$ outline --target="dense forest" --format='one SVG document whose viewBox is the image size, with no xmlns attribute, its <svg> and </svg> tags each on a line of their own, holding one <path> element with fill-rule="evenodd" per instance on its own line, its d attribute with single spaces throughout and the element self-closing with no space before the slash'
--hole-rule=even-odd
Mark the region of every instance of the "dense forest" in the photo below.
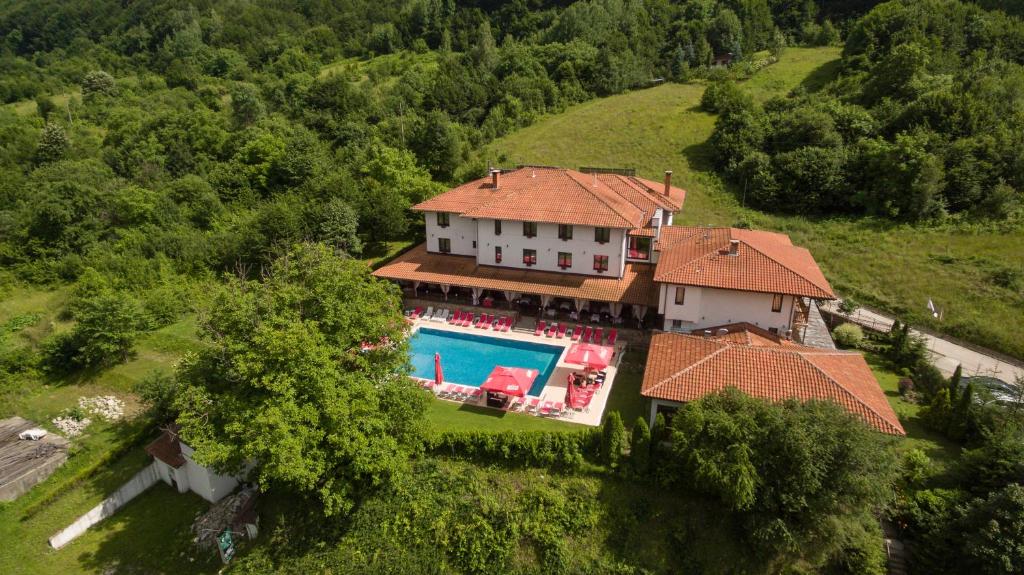
<svg viewBox="0 0 1024 575">
<path fill-rule="evenodd" d="M 1024 21 L 951 0 L 906 1 L 882 4 L 851 26 L 846 40 L 839 78 L 818 92 L 797 94 L 758 105 L 728 86 L 717 85 L 707 92 L 706 106 L 722 112 L 712 140 L 720 166 L 753 205 L 773 211 L 807 214 L 863 213 L 905 221 L 938 220 L 953 214 L 973 219 L 1004 220 L 1019 214 L 1024 195 Z"/>
<path fill-rule="evenodd" d="M 906 221 L 949 216 L 1011 220 L 1024 190 L 1024 117 L 1019 108 L 1024 26 L 1015 18 L 951 0 L 904 1 L 776 0 L 399 1 L 387 0 L 81 2 L 6 0 L 0 6 L 0 292 L 17 284 L 66 288 L 62 330 L 49 330 L 40 346 L 0 345 L 0 399 L 21 393 L 22 385 L 61 385 L 126 360 L 141 334 L 193 316 L 199 337 L 172 374 L 152 373 L 137 390 L 152 425 L 176 419 L 206 462 L 228 470 L 256 457 L 267 496 L 264 533 L 232 566 L 233 572 L 514 573 L 884 573 L 879 517 L 890 519 L 917 545 L 921 573 L 1001 573 L 1024 569 L 1019 414 L 972 403 L 971 395 L 926 368 L 921 343 L 895 335 L 870 345 L 920 384 L 928 430 L 972 449 L 950 474 L 935 473 L 924 451 L 895 446 L 829 403 L 771 405 L 730 392 L 688 405 L 671 423 L 622 422 L 614 411 L 599 431 L 425 434 L 423 395 L 401 376 L 407 356 L 401 343 L 363 355 L 351 352 L 367 339 L 401 341 L 398 291 L 369 277 L 362 257 L 385 254 L 388 240 L 416 240 L 421 228 L 408 206 L 485 171 L 482 145 L 575 103 L 670 81 L 709 82 L 703 105 L 721 116 L 712 142 L 723 170 L 750 202 L 780 212 L 873 214 Z M 840 76 L 822 90 L 758 104 L 735 91 L 730 78 L 747 77 L 792 45 L 837 44 L 846 39 Z M 730 54 L 730 69 L 713 65 Z"/>
</svg>

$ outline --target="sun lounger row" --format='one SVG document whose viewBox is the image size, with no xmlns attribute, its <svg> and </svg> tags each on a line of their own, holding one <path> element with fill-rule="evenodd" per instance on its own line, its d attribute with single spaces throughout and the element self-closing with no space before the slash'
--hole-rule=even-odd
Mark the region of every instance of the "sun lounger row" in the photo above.
<svg viewBox="0 0 1024 575">
<path fill-rule="evenodd" d="M 478 315 L 471 312 L 463 312 L 456 310 L 447 322 L 451 325 L 466 327 L 473 327 L 481 329 L 491 329 L 495 331 L 499 331 L 506 332 L 510 330 L 514 322 L 513 318 L 506 316 L 499 317 L 495 315 L 486 313 Z"/>
<path fill-rule="evenodd" d="M 573 341 L 578 341 L 582 343 L 593 343 L 593 344 L 614 346 L 617 340 L 617 329 L 613 328 L 609 331 L 607 340 L 605 340 L 603 328 L 599 327 L 595 329 L 590 326 L 586 326 L 576 325 L 568 334 Z M 534 336 L 540 336 L 553 337 L 560 339 L 565 337 L 568 329 L 567 324 L 555 322 L 549 325 L 543 320 L 539 320 L 537 323 Z"/>
<path fill-rule="evenodd" d="M 445 384 L 438 392 L 438 396 L 444 398 L 461 401 L 478 400 L 483 396 L 484 391 L 477 387 L 456 385 L 457 384 Z"/>
</svg>

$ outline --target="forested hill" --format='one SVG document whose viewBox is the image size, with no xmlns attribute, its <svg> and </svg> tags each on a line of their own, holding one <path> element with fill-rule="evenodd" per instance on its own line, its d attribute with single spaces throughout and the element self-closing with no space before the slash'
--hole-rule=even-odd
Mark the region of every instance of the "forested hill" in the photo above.
<svg viewBox="0 0 1024 575">
<path fill-rule="evenodd" d="M 954 0 L 899 0 L 880 5 L 851 25 L 845 45 L 840 78 L 817 93 L 797 93 L 759 106 L 723 84 L 708 91 L 707 105 L 722 112 L 712 140 L 720 167 L 760 207 L 781 212 L 821 214 L 864 213 L 906 221 L 941 220 L 952 214 L 972 219 L 1008 220 L 1019 215 L 1024 195 L 1024 21 Z"/>
</svg>

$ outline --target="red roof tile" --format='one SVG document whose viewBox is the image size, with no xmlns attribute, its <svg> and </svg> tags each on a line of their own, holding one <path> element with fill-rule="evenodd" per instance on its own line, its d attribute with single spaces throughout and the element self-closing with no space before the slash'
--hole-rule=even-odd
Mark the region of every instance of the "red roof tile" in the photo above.
<svg viewBox="0 0 1024 575">
<path fill-rule="evenodd" d="M 475 257 L 429 253 L 422 243 L 373 272 L 375 276 L 388 279 L 413 281 L 544 295 L 653 306 L 657 304 L 658 289 L 652 281 L 654 266 L 649 264 L 626 262 L 623 278 L 544 271 L 518 268 L 478 265 Z"/>
<path fill-rule="evenodd" d="M 182 454 L 179 440 L 176 432 L 164 430 L 158 438 L 148 445 L 145 449 L 151 456 L 175 468 L 180 467 L 185 464 L 185 460 Z"/>
<path fill-rule="evenodd" d="M 722 338 L 668 333 L 659 333 L 652 337 L 641 393 L 646 397 L 678 402 L 690 402 L 732 386 L 751 396 L 774 401 L 788 400 L 831 400 L 878 430 L 892 435 L 905 435 L 903 428 L 862 356 L 857 353 L 812 348 L 791 343 L 774 345 L 760 334 L 753 333 L 749 337 L 756 338 L 756 343 L 737 343 L 737 333 Z"/>
<path fill-rule="evenodd" d="M 528 221 L 620 228 L 639 228 L 647 224 L 657 207 L 678 211 L 685 197 L 685 191 L 674 187 L 667 198 L 641 181 L 635 178 L 610 174 L 586 174 L 569 169 L 525 167 L 501 173 L 498 188 L 494 188 L 490 176 L 464 184 L 414 206 L 413 210 L 449 212 L 475 218 Z"/>
<path fill-rule="evenodd" d="M 655 248 L 660 251 L 655 277 L 657 282 L 769 293 L 780 293 L 820 299 L 835 299 L 832 289 L 808 250 L 792 245 L 787 235 L 775 233 L 731 228 L 710 228 L 672 226 L 664 228 Z M 738 240 L 737 256 L 729 255 L 731 240 Z"/>
</svg>

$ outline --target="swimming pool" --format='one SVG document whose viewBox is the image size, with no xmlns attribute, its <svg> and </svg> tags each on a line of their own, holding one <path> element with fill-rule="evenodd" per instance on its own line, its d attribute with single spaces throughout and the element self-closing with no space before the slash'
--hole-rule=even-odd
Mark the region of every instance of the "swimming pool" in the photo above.
<svg viewBox="0 0 1024 575">
<path fill-rule="evenodd" d="M 434 353 L 440 353 L 444 379 L 447 382 L 478 387 L 484 382 L 495 366 L 516 367 L 536 369 L 540 372 L 528 394 L 538 397 L 552 373 L 564 348 L 563 347 L 426 328 L 421 328 L 410 338 L 410 353 L 414 376 L 429 379 L 434 379 Z"/>
</svg>

